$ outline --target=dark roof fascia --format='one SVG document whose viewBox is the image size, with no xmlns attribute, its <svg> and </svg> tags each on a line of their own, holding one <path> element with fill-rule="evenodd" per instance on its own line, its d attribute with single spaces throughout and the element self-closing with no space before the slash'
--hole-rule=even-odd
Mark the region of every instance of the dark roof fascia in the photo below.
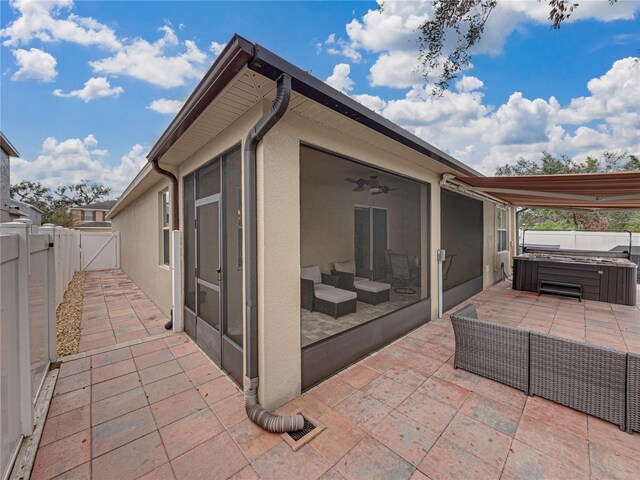
<svg viewBox="0 0 640 480">
<path fill-rule="evenodd" d="M 358 102 L 290 63 L 262 46 L 254 44 L 254 55 L 249 64 L 249 68 L 274 81 L 284 72 L 292 77 L 292 87 L 294 91 L 327 107 L 422 154 L 426 155 L 447 166 L 471 176 L 483 176 L 482 174 L 445 153 L 387 119 L 367 108 Z"/>
<path fill-rule="evenodd" d="M 9 156 L 14 157 L 19 157 L 20 155 L 19 153 L 11 143 L 1 131 L 0 132 L 0 146 L 3 150 L 7 152 Z"/>
<path fill-rule="evenodd" d="M 238 35 L 235 35 L 220 54 L 210 69 L 196 87 L 176 116 L 156 143 L 147 156 L 150 161 L 161 158 L 195 121 L 197 118 L 220 93 L 224 88 L 250 60 L 253 54 L 254 47 L 252 43 Z"/>
</svg>

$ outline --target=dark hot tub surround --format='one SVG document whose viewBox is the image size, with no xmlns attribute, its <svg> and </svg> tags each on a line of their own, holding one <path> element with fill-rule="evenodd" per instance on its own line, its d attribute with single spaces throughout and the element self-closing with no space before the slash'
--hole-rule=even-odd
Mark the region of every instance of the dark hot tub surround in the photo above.
<svg viewBox="0 0 640 480">
<path fill-rule="evenodd" d="M 514 257 L 514 266 L 513 289 L 572 296 L 584 299 L 627 305 L 636 305 L 636 287 L 637 265 L 625 258 L 617 258 L 613 256 L 592 256 L 594 253 L 581 255 L 576 252 L 562 252 L 558 251 L 548 252 L 539 251 L 524 254 Z"/>
</svg>

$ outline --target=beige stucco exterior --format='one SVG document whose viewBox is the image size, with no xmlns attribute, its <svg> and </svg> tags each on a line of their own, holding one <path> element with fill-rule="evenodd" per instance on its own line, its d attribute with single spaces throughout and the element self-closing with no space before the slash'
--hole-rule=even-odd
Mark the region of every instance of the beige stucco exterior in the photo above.
<svg viewBox="0 0 640 480">
<path fill-rule="evenodd" d="M 426 201 L 427 189 L 421 188 L 422 201 L 420 230 L 428 242 L 422 242 L 419 248 L 424 263 L 427 258 L 429 267 L 422 269 L 422 285 L 429 285 L 432 318 L 437 317 L 437 265 L 436 252 L 440 245 L 440 183 L 443 165 L 424 156 L 414 155 L 410 158 L 398 155 L 289 111 L 273 128 L 261 142 L 257 154 L 258 274 L 258 289 L 260 400 L 266 408 L 276 408 L 301 393 L 300 317 L 300 268 L 304 261 L 301 257 L 300 238 L 301 225 L 300 192 L 300 145 L 307 144 L 409 177 L 430 186 L 430 198 Z M 168 185 L 163 178 L 113 217 L 113 230 L 121 232 L 122 267 L 131 277 L 166 314 L 171 309 L 171 284 L 170 271 L 160 264 L 159 194 Z M 263 101 L 247 112 L 191 156 L 172 169 L 179 180 L 180 213 L 183 209 L 182 180 L 184 176 L 235 146 L 242 144 L 247 133 L 270 103 Z M 495 206 L 490 202 L 484 202 L 484 233 L 483 284 L 485 288 L 500 280 L 500 262 L 504 260 L 509 273 L 512 253 L 497 255 L 495 240 Z M 509 239 L 512 245 L 514 214 L 510 214 Z"/>
<path fill-rule="evenodd" d="M 167 316 L 171 313 L 172 302 L 171 295 L 171 273 L 169 267 L 162 264 L 161 255 L 161 229 L 160 194 L 168 188 L 168 181 L 160 180 L 127 208 L 112 219 L 112 231 L 120 232 L 121 252 L 120 264 L 122 268 L 129 276 Z"/>
</svg>

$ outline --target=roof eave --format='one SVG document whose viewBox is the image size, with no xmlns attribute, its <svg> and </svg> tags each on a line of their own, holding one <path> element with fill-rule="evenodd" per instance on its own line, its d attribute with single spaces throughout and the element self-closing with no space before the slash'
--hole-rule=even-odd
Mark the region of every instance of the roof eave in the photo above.
<svg viewBox="0 0 640 480">
<path fill-rule="evenodd" d="M 15 148 L 2 132 L 0 130 L 0 145 L 2 149 L 3 150 L 7 152 L 10 157 L 19 157 L 20 155 L 16 148 Z"/>
<path fill-rule="evenodd" d="M 252 43 L 236 34 L 226 46 L 207 73 L 196 87 L 177 114 L 148 154 L 147 157 L 150 161 L 161 158 L 186 131 L 238 72 L 245 67 L 252 56 L 254 48 Z"/>
</svg>

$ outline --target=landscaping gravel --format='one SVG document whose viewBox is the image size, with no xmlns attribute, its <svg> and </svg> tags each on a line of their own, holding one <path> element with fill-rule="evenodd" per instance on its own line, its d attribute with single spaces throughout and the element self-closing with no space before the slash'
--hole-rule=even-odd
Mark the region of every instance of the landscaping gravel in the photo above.
<svg viewBox="0 0 640 480">
<path fill-rule="evenodd" d="M 56 318 L 57 332 L 57 354 L 59 357 L 78 353 L 80 340 L 80 331 L 85 280 L 85 272 L 76 272 L 73 277 L 64 295 L 63 302 L 58 306 Z"/>
</svg>

